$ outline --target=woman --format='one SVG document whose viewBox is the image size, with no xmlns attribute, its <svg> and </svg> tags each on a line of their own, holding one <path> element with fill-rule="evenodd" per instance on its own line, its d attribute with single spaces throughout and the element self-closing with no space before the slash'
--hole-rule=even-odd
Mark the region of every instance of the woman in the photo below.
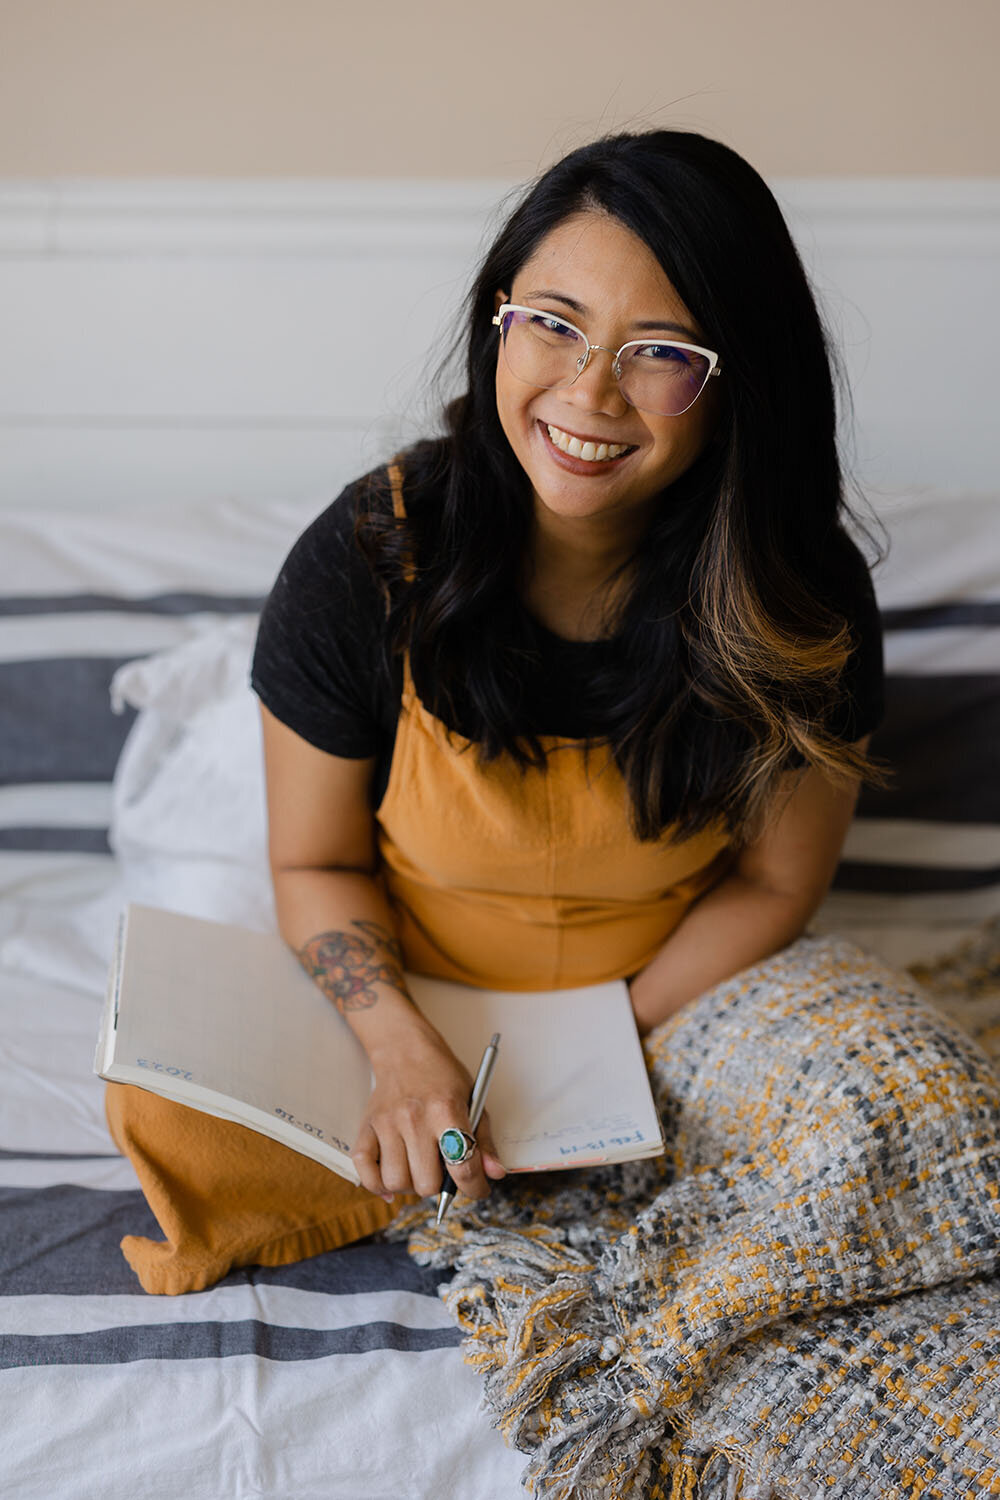
<svg viewBox="0 0 1000 1500">
<path fill-rule="evenodd" d="M 500 988 L 545 988 L 626 977 L 643 1034 L 709 987 L 788 944 L 802 932 L 830 883 L 867 762 L 866 741 L 880 714 L 881 646 L 867 568 L 847 534 L 828 355 L 812 295 L 777 205 L 757 173 L 727 147 L 694 134 L 667 131 L 614 137 L 575 151 L 541 177 L 496 237 L 469 298 L 466 393 L 447 409 L 446 433 L 351 487 L 297 542 L 263 614 L 252 679 L 263 709 L 273 876 L 281 932 L 368 1050 L 376 1085 L 353 1155 L 364 1189 L 323 1180 L 327 1218 L 310 1209 L 311 1234 L 274 1233 L 267 1254 L 290 1260 L 386 1224 L 395 1194 L 438 1190 L 442 1130 L 468 1127 L 469 1076 L 406 996 L 404 967 Z M 483 1118 L 477 1151 L 451 1173 L 462 1192 L 480 1198 L 503 1173 Z M 225 1266 L 261 1255 L 243 1244 Z M 255 1136 L 247 1151 L 284 1150 Z"/>
</svg>

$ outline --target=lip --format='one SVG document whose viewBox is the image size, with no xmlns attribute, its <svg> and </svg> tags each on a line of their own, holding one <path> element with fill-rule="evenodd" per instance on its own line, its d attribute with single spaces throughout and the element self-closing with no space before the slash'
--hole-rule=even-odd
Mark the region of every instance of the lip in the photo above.
<svg viewBox="0 0 1000 1500">
<path fill-rule="evenodd" d="M 636 450 L 635 446 L 630 446 L 627 451 L 616 458 L 597 461 L 590 461 L 577 458 L 567 453 L 552 442 L 547 429 L 548 424 L 539 418 L 536 424 L 547 452 L 559 466 L 571 473 L 587 477 L 598 477 L 602 474 L 606 474 L 626 462 Z M 618 440 L 580 434 L 573 432 L 571 436 L 578 437 L 581 442 L 614 442 Z M 559 426 L 561 431 L 570 432 L 556 423 L 552 426 Z"/>
</svg>

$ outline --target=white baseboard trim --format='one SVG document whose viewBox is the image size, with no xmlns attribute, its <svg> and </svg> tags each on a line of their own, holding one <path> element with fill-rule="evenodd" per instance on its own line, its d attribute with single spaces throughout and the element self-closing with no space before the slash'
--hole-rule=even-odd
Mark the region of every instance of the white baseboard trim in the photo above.
<svg viewBox="0 0 1000 1500">
<path fill-rule="evenodd" d="M 0 505 L 142 503 L 148 492 L 198 500 L 219 493 L 269 496 L 326 489 L 425 427 L 421 401 L 487 236 L 513 201 L 511 185 L 495 180 L 244 180 L 0 180 L 0 319 L 6 345 L 0 367 Z M 859 479 L 876 485 L 995 489 L 998 474 L 993 359 L 989 340 L 966 337 L 1000 322 L 1000 179 L 787 179 L 772 183 L 824 305 L 854 391 Z M 943 388 L 926 378 L 934 350 L 950 350 L 960 336 L 964 355 Z"/>
<path fill-rule="evenodd" d="M 0 255 L 50 254 L 63 256 L 134 254 L 223 256 L 377 254 L 382 251 L 432 254 L 470 243 L 473 249 L 494 206 L 511 190 L 510 184 L 488 181 L 265 181 L 163 181 L 106 181 L 0 182 Z"/>
<path fill-rule="evenodd" d="M 303 255 L 409 250 L 426 254 L 478 240 L 483 228 L 517 192 L 517 186 L 500 180 L 193 180 L 6 180 L 0 180 L 0 255 L 180 254 Z M 810 231 L 820 242 L 907 253 L 917 248 L 972 254 L 995 253 L 1000 246 L 1000 178 L 905 178 L 777 178 L 771 186 L 794 228 Z"/>
</svg>

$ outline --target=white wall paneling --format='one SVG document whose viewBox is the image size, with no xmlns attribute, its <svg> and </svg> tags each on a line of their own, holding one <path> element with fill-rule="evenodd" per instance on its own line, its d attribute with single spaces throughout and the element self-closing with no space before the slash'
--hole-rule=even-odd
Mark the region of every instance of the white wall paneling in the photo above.
<svg viewBox="0 0 1000 1500">
<path fill-rule="evenodd" d="M 426 373 L 440 355 L 505 184 L 493 182 L 75 182 L 0 184 L 0 505 L 140 505 L 218 497 L 321 499 L 425 425 Z M 999 470 L 992 345 L 1000 316 L 1000 181 L 860 180 L 778 182 L 776 186 L 841 346 L 854 391 L 860 478 L 871 486 L 929 485 L 995 489 Z"/>
<path fill-rule="evenodd" d="M 998 381 L 994 349 L 1000 329 L 1000 179 L 901 179 L 787 181 L 774 185 L 821 299 L 853 391 L 858 475 L 870 489 L 914 486 L 996 491 L 1000 476 L 1000 423 L 997 418 Z"/>
</svg>

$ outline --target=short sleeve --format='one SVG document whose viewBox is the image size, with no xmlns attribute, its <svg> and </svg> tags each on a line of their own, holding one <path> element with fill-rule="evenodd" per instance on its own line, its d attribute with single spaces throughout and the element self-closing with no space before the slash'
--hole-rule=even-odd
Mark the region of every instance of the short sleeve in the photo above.
<svg viewBox="0 0 1000 1500">
<path fill-rule="evenodd" d="M 840 612 L 847 618 L 852 637 L 852 649 L 844 670 L 841 695 L 828 726 L 836 738 L 850 743 L 870 735 L 881 722 L 884 711 L 884 664 L 881 620 L 868 567 L 859 550 L 850 543 L 852 555 L 850 593 L 839 606 Z"/>
<path fill-rule="evenodd" d="M 261 702 L 283 723 L 320 750 L 347 758 L 366 758 L 381 753 L 385 736 L 386 675 L 383 663 L 384 607 L 376 584 L 353 536 L 358 486 L 350 486 L 293 544 L 262 611 L 251 672 L 251 683 Z"/>
</svg>

